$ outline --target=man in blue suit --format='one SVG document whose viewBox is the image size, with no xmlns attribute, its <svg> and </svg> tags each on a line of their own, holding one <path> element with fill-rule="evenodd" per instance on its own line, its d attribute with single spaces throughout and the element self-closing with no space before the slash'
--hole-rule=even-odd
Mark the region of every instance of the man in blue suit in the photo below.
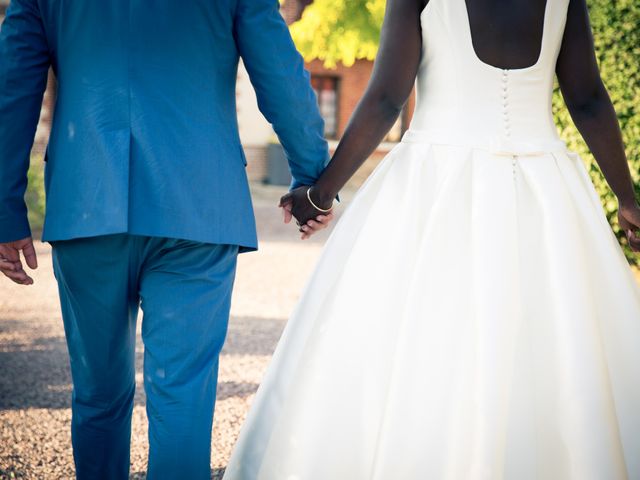
<svg viewBox="0 0 640 480">
<path fill-rule="evenodd" d="M 257 249 L 255 226 L 236 118 L 235 89 L 239 58 L 243 59 L 256 91 L 262 113 L 272 123 L 287 154 L 295 186 L 314 184 L 329 158 L 316 99 L 275 0 L 12 0 L 0 33 L 0 271 L 19 284 L 32 284 L 19 256 L 33 269 L 36 263 L 24 198 L 29 158 L 50 65 L 58 80 L 58 93 L 45 167 L 47 210 L 42 240 L 52 243 L 74 386 L 72 401 L 72 437 L 77 476 L 81 479 L 128 479 L 130 428 L 135 382 L 135 322 L 139 305 L 143 308 L 144 376 L 149 424 L 149 478 L 209 479 L 211 431 L 219 354 L 225 338 L 237 253 Z"/>
</svg>

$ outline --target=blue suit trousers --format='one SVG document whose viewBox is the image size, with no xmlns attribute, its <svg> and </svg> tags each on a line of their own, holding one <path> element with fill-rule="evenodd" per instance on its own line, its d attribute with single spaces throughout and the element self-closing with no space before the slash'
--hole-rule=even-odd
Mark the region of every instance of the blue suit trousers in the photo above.
<svg viewBox="0 0 640 480">
<path fill-rule="evenodd" d="M 54 271 L 58 283 L 73 380 L 72 411 L 72 440 L 77 479 L 128 479 L 130 462 L 130 435 L 135 386 L 136 322 L 139 305 L 143 310 L 142 335 L 144 346 L 144 382 L 149 429 L 149 447 L 148 476 L 149 480 L 183 478 L 195 480 L 210 478 L 210 447 L 219 355 L 226 336 L 232 290 L 239 246 L 202 243 L 176 239 L 119 234 L 52 242 Z"/>
</svg>

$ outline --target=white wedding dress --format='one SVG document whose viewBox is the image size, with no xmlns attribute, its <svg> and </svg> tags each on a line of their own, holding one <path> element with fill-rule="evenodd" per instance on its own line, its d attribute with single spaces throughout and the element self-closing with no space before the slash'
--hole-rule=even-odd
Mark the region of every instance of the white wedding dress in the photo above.
<svg viewBox="0 0 640 480">
<path fill-rule="evenodd" d="M 417 87 L 418 102 L 411 128 L 359 191 L 335 229 L 286 329 L 248 416 L 224 478 L 234 480 L 640 480 L 640 290 L 602 211 L 600 202 L 581 160 L 559 140 L 550 109 L 555 68 L 570 0 L 547 0 L 540 60 L 526 69 L 501 70 L 480 61 L 473 49 L 465 0 L 431 0 L 421 16 L 424 49 Z"/>
</svg>

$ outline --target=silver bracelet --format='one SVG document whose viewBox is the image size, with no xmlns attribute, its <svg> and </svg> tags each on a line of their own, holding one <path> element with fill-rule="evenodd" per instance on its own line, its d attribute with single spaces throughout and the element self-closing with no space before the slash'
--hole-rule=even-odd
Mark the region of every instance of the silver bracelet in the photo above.
<svg viewBox="0 0 640 480">
<path fill-rule="evenodd" d="M 329 209 L 324 209 L 319 207 L 315 204 L 311 198 L 310 193 L 311 188 L 310 186 L 307 190 L 307 196 L 308 200 L 313 207 L 317 210 L 323 213 L 327 213 L 331 212 L 333 207 L 333 202 Z"/>
</svg>

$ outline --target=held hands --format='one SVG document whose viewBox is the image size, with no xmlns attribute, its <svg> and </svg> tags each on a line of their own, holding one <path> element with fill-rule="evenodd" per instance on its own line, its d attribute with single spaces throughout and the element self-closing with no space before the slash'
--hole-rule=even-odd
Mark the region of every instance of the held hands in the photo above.
<svg viewBox="0 0 640 480">
<path fill-rule="evenodd" d="M 307 192 L 311 187 L 307 186 L 303 186 L 293 190 L 281 198 L 279 207 L 283 208 L 284 222 L 288 224 L 294 217 L 302 235 L 300 239 L 304 240 L 309 238 L 317 232 L 326 228 L 334 218 L 334 216 L 331 206 L 326 206 L 322 203 L 318 203 L 313 195 L 313 190 Z M 322 211 L 315 207 L 317 206 L 324 210 L 330 211 Z M 310 194 L 312 202 L 308 199 Z"/>
<path fill-rule="evenodd" d="M 23 267 L 20 257 L 21 250 L 28 267 L 33 270 L 37 268 L 37 259 L 35 250 L 32 239 L 33 238 L 29 237 L 24 239 L 12 242 L 4 243 L 0 243 L 0 271 L 7 277 L 16 283 L 22 285 L 32 285 L 34 282 L 32 278 L 28 276 Z"/>
<path fill-rule="evenodd" d="M 626 205 L 621 203 L 619 209 L 618 215 L 620 227 L 624 230 L 631 249 L 636 252 L 640 252 L 640 206 L 634 202 L 628 205 Z"/>
</svg>

